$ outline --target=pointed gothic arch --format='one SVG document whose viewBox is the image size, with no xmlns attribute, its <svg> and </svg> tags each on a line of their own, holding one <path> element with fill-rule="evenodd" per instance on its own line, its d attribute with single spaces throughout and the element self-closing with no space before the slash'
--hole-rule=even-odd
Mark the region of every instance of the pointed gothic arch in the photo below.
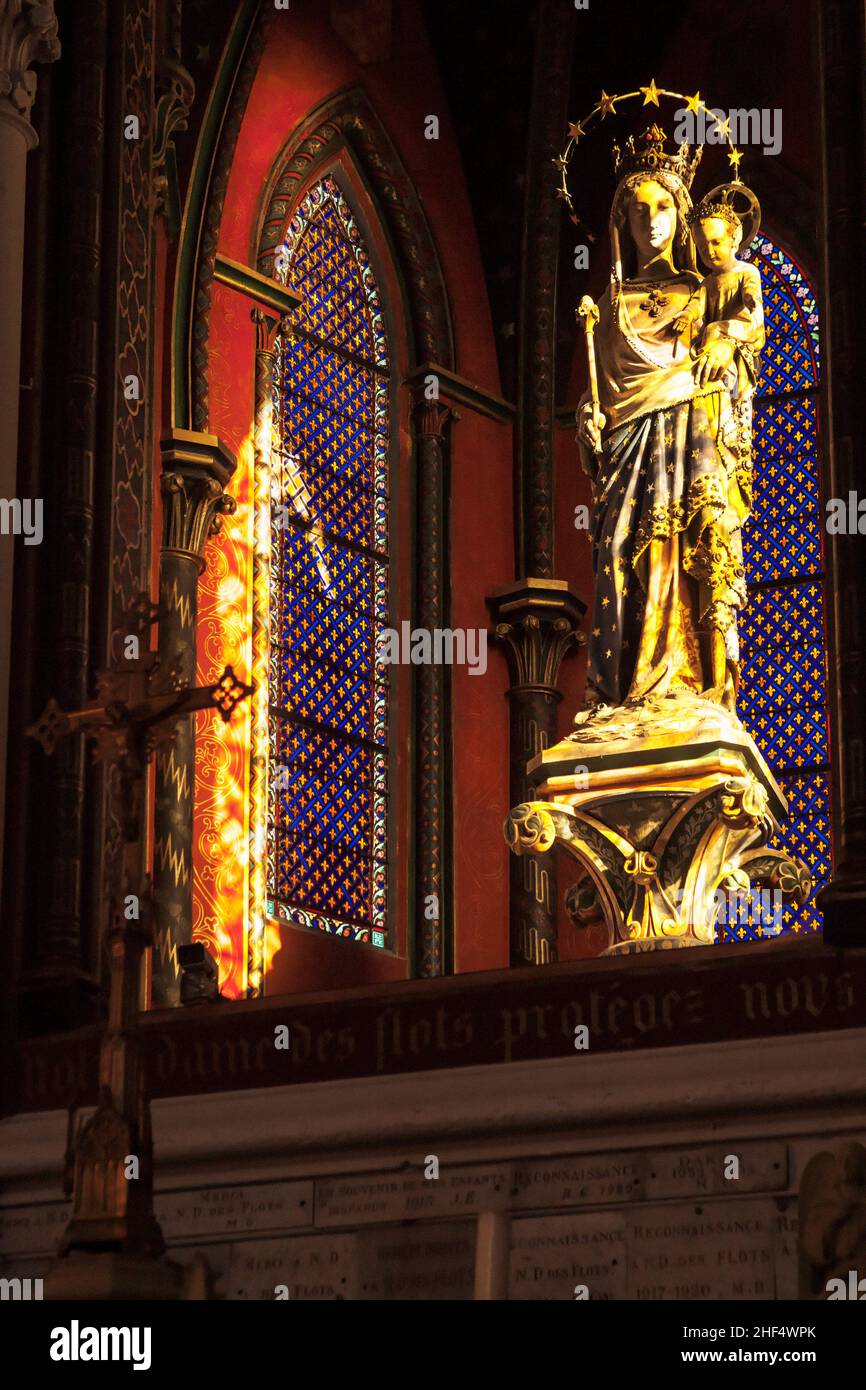
<svg viewBox="0 0 866 1390">
<path fill-rule="evenodd" d="M 437 249 L 414 186 L 366 95 L 358 88 L 330 96 L 295 128 L 275 159 L 259 205 L 250 218 L 249 264 L 273 279 L 273 252 L 285 228 L 288 211 L 316 172 L 332 168 L 347 191 L 385 287 L 386 311 L 395 347 L 395 386 L 406 385 L 437 366 L 453 370 L 454 348 L 450 309 Z M 431 976 L 447 972 L 451 959 L 448 727 L 450 708 L 448 669 L 433 665 L 411 667 L 411 727 L 406 728 L 406 746 L 413 773 L 410 811 L 413 831 L 406 848 L 413 867 L 407 948 L 412 973 Z M 267 25 L 260 12 L 250 17 L 246 37 L 238 38 L 234 79 L 223 84 L 228 95 L 223 113 L 214 113 L 211 125 L 220 132 L 209 155 L 208 192 L 201 204 L 199 229 L 185 226 L 185 240 L 196 247 L 196 274 L 189 275 L 189 417 L 197 431 L 212 429 L 209 397 L 211 308 L 223 207 L 240 131 L 267 42 Z M 413 445 L 398 462 L 406 496 L 414 499 L 400 539 L 406 576 L 401 615 L 430 630 L 447 626 L 447 500 L 449 491 L 445 409 L 423 399 L 412 413 Z M 185 336 L 182 323 L 175 330 L 175 375 Z M 183 404 L 182 382 L 176 383 L 175 404 Z M 426 908 L 432 899 L 439 908 L 433 916 Z"/>
</svg>

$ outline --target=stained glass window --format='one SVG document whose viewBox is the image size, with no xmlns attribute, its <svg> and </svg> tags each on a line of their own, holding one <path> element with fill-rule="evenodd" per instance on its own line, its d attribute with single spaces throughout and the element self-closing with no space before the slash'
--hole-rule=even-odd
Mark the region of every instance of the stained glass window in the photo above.
<svg viewBox="0 0 866 1390">
<path fill-rule="evenodd" d="M 761 271 L 767 338 L 754 405 L 754 494 L 752 515 L 744 531 L 744 547 L 750 601 L 741 621 L 742 682 L 738 699 L 738 712 L 788 798 L 789 816 L 778 840 L 809 867 L 815 886 L 811 899 L 799 909 L 784 908 L 781 925 L 759 922 L 729 924 L 727 939 L 756 939 L 766 935 L 804 934 L 821 929 L 821 918 L 813 896 L 829 877 L 831 866 L 827 687 L 823 592 L 823 521 L 819 493 L 818 404 L 819 366 L 818 313 L 812 288 L 794 260 L 766 237 L 758 235 L 746 255 Z"/>
<path fill-rule="evenodd" d="M 277 257 L 277 271 L 304 299 L 278 342 L 275 362 L 276 448 L 273 459 L 271 582 L 267 911 L 277 919 L 381 947 L 387 938 L 388 668 L 374 661 L 379 635 L 388 624 L 389 595 L 389 357 L 379 293 L 357 221 L 337 183 L 328 176 L 311 188 L 297 208 Z"/>
</svg>

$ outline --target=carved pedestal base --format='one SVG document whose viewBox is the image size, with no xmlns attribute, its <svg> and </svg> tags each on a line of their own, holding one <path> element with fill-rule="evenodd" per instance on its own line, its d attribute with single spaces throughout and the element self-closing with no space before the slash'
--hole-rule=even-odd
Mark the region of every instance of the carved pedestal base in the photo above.
<svg viewBox="0 0 866 1390">
<path fill-rule="evenodd" d="M 565 901 L 576 924 L 604 921 L 610 941 L 604 955 L 713 944 L 720 921 L 733 922 L 745 911 L 750 891 L 761 890 L 765 935 L 778 928 L 780 907 L 803 901 L 812 887 L 807 870 L 782 850 L 768 848 L 788 810 L 785 798 L 755 745 L 733 714 L 696 696 L 681 695 L 614 709 L 602 706 L 578 718 L 575 733 L 535 759 L 528 769 L 536 780 L 538 798 L 513 808 L 505 824 L 506 839 L 515 854 L 546 853 L 557 843 L 577 864 L 577 878 Z"/>
</svg>

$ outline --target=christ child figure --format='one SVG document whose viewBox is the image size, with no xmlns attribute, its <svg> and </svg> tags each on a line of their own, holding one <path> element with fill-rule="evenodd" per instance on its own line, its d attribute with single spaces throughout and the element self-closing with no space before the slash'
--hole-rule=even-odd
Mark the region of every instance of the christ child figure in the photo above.
<svg viewBox="0 0 866 1390">
<path fill-rule="evenodd" d="M 724 387 L 716 443 L 725 466 L 727 484 L 724 497 L 706 498 L 690 524 L 693 569 L 704 576 L 701 604 L 702 629 L 710 639 L 713 688 L 705 693 L 733 710 L 740 665 L 736 617 L 747 601 L 741 532 L 750 510 L 752 497 L 751 406 L 760 366 L 759 355 L 765 339 L 760 273 L 753 264 L 738 259 L 737 252 L 755 236 L 761 213 L 756 197 L 742 185 L 727 184 L 707 194 L 689 217 L 695 244 L 707 274 L 673 323 L 673 331 L 689 340 L 697 385 L 709 387 L 718 355 L 731 362 L 721 378 Z M 743 215 L 736 210 L 733 199 L 739 194 L 749 204 Z"/>
<path fill-rule="evenodd" d="M 688 335 L 693 356 L 697 359 L 696 377 L 700 385 L 706 373 L 701 360 L 712 354 L 712 344 L 722 339 L 732 341 L 738 349 L 736 378 L 729 381 L 733 402 L 750 397 L 754 390 L 759 368 L 758 355 L 765 339 L 760 273 L 754 265 L 736 258 L 746 235 L 749 242 L 755 234 L 760 214 L 756 199 L 744 185 L 724 185 L 707 195 L 693 211 L 689 219 L 698 253 L 708 273 L 672 325 L 674 333 Z M 732 191 L 744 194 L 751 206 L 744 217 L 734 209 Z"/>
</svg>

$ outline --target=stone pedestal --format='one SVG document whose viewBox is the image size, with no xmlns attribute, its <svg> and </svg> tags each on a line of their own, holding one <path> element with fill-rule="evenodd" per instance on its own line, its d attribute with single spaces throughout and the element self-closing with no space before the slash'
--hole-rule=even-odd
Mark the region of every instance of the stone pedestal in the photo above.
<svg viewBox="0 0 866 1390">
<path fill-rule="evenodd" d="M 579 926 L 602 920 L 608 929 L 610 954 L 713 944 L 719 921 L 735 921 L 756 889 L 770 890 L 762 902 L 775 908 L 803 901 L 812 887 L 807 870 L 782 850 L 769 847 L 788 811 L 785 798 L 750 736 L 732 713 L 695 696 L 682 695 L 614 709 L 602 706 L 578 717 L 575 732 L 528 764 L 537 797 L 513 808 L 504 827 L 509 845 L 517 855 L 548 853 L 557 843 L 574 863 L 575 881 L 565 901 Z"/>
</svg>

